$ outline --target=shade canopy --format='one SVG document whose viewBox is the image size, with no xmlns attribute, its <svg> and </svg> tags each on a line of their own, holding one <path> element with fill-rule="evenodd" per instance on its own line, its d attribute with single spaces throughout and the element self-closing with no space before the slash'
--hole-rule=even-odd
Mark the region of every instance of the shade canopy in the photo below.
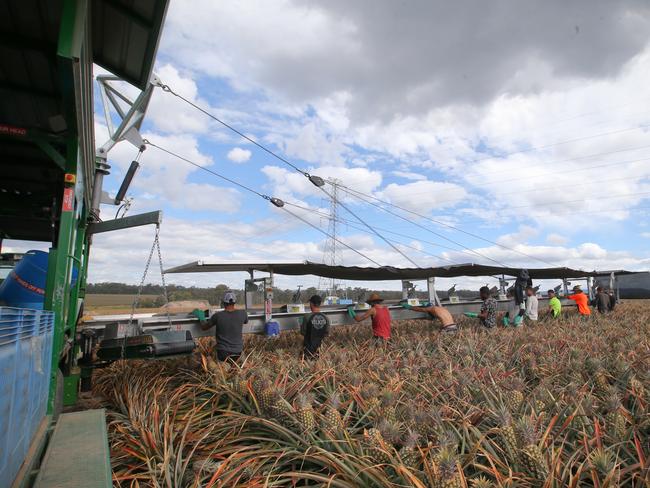
<svg viewBox="0 0 650 488">
<path fill-rule="evenodd" d="M 500 275 L 517 276 L 521 268 L 513 268 L 481 265 L 472 263 L 437 267 L 421 268 L 399 268 L 387 266 L 378 267 L 334 266 L 306 261 L 294 263 L 208 263 L 197 261 L 165 270 L 165 273 L 241 272 L 260 271 L 292 276 L 311 275 L 328 278 L 363 281 L 416 280 L 432 277 L 441 277 L 448 278 L 466 276 L 474 277 Z M 547 268 L 528 269 L 529 274 L 532 279 L 548 279 L 581 278 L 603 275 L 603 272 L 578 270 L 565 267 Z M 627 271 L 618 271 L 617 274 L 627 274 Z"/>
</svg>

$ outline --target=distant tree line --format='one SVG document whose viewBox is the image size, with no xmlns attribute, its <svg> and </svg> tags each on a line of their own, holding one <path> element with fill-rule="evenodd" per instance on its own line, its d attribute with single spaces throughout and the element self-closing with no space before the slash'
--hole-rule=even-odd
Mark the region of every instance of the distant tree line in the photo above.
<svg viewBox="0 0 650 488">
<path fill-rule="evenodd" d="M 244 303 L 244 291 L 240 289 L 232 289 L 225 284 L 221 284 L 207 288 L 193 286 L 189 287 L 171 284 L 167 286 L 168 297 L 170 301 L 193 300 L 206 300 L 212 305 L 219 305 L 226 291 L 233 291 L 237 296 L 239 303 Z M 87 284 L 86 293 L 91 294 L 114 294 L 135 295 L 138 289 L 137 285 L 113 282 Z M 338 296 L 345 296 L 355 301 L 363 301 L 371 292 L 376 291 L 386 299 L 393 300 L 402 298 L 401 290 L 377 290 L 360 287 L 349 288 L 339 290 Z M 162 285 L 148 283 L 144 285 L 141 294 L 146 295 L 158 295 L 155 299 L 148 297 L 140 299 L 140 307 L 154 307 L 161 306 L 164 302 Z M 274 288 L 274 303 L 291 303 L 296 292 L 296 289 L 284 289 Z M 324 296 L 324 292 L 318 290 L 314 287 L 300 289 L 300 302 L 307 302 L 310 296 L 318 294 Z M 478 297 L 478 292 L 471 290 L 458 290 L 458 295 L 462 298 L 469 299 Z M 417 298 L 426 299 L 428 295 L 425 289 L 414 293 Z M 255 294 L 255 304 L 262 303 L 262 291 Z M 438 291 L 438 296 L 442 299 L 448 298 L 446 291 Z"/>
</svg>

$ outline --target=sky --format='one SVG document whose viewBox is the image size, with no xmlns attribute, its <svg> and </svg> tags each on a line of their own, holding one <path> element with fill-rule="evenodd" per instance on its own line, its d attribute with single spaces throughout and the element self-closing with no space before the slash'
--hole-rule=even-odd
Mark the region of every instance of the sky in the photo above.
<svg viewBox="0 0 650 488">
<path fill-rule="evenodd" d="M 650 269 L 650 151 L 650 85 L 650 5 L 645 0 L 552 2 L 503 0 L 421 1 L 367 0 L 251 0 L 247 1 L 171 0 L 154 70 L 161 82 L 308 173 L 340 183 L 337 237 L 360 254 L 338 244 L 336 262 L 348 265 L 434 266 L 469 262 L 527 267 L 568 266 L 584 269 Z M 140 158 L 142 166 L 128 193 L 134 199 L 128 215 L 162 208 L 161 245 L 165 268 L 197 260 L 212 262 L 265 262 L 326 261 L 327 236 L 257 195 L 206 172 L 202 167 L 242 183 L 259 193 L 305 207 L 285 207 L 327 233 L 329 198 L 303 175 L 167 92 L 156 88 L 142 130 L 145 138 L 194 162 L 198 168 L 150 146 Z M 155 230 L 146 227 L 95 236 L 88 280 L 139 283 Z M 137 149 L 124 141 L 110 152 L 111 173 L 105 180 L 105 190 L 114 195 Z M 222 283 L 239 288 L 245 278 L 240 274 L 167 275 L 168 282 L 204 287 Z M 277 277 L 277 286 L 318 285 L 318 277 Z M 104 116 L 98 97 L 95 132 L 98 146 L 108 138 Z M 476 287 L 494 279 L 441 280 L 441 288 L 453 282 Z M 4 249 L 41 248 L 42 244 L 7 241 Z M 382 289 L 399 287 L 398 283 L 348 283 Z M 117 208 L 103 205 L 102 219 L 113 218 Z M 364 194 L 399 207 L 386 207 Z M 154 266 L 149 281 L 159 282 Z"/>
</svg>

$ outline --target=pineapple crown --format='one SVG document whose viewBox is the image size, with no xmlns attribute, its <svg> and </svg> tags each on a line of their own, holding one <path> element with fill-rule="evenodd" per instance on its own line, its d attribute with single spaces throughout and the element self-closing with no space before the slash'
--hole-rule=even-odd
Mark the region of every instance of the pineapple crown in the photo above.
<svg viewBox="0 0 650 488">
<path fill-rule="evenodd" d="M 517 429 L 523 445 L 525 446 L 529 445 L 533 445 L 537 443 L 537 431 L 535 426 L 531 419 L 527 417 L 521 417 L 517 422 Z"/>
<path fill-rule="evenodd" d="M 439 474 L 442 479 L 448 479 L 452 478 L 455 474 L 457 467 L 457 456 L 455 451 L 448 447 L 443 447 L 436 456 L 436 460 L 438 465 L 439 470 Z"/>
<path fill-rule="evenodd" d="M 399 423 L 395 422 L 390 422 L 387 420 L 382 420 L 377 427 L 381 433 L 383 438 L 390 442 L 394 444 L 399 443 L 401 436 L 401 429 Z"/>
<path fill-rule="evenodd" d="M 510 412 L 506 406 L 501 405 L 496 413 L 496 419 L 500 426 L 503 427 L 512 424 L 512 417 Z"/>
<path fill-rule="evenodd" d="M 404 446 L 410 449 L 414 449 L 418 444 L 419 440 L 420 437 L 418 433 L 411 430 L 409 430 L 406 435 L 404 441 Z"/>
<path fill-rule="evenodd" d="M 296 402 L 299 409 L 307 409 L 312 407 L 313 400 L 313 396 L 309 393 L 300 393 L 297 397 Z"/>
<path fill-rule="evenodd" d="M 608 398 L 606 404 L 608 411 L 613 412 L 617 411 L 621 408 L 622 404 L 619 393 L 616 387 L 610 387 L 608 391 Z"/>
<path fill-rule="evenodd" d="M 338 410 L 339 409 L 341 405 L 341 401 L 340 396 L 338 392 L 335 392 L 328 396 L 327 402 L 330 407 L 336 410 Z"/>
</svg>

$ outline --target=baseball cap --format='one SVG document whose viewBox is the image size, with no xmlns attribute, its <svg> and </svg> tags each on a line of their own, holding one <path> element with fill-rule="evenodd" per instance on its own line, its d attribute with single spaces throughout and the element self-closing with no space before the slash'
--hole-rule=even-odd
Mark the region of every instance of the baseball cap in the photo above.
<svg viewBox="0 0 650 488">
<path fill-rule="evenodd" d="M 232 304 L 236 303 L 236 296 L 234 292 L 229 291 L 225 293 L 223 299 L 223 303 L 228 304 Z"/>
</svg>

